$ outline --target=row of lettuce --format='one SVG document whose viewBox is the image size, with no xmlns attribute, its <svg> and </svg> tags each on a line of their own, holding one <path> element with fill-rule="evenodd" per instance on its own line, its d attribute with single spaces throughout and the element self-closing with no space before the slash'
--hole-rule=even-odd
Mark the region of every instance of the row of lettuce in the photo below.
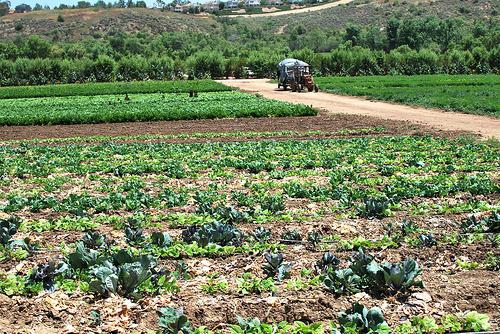
<svg viewBox="0 0 500 334">
<path fill-rule="evenodd" d="M 69 248 L 63 260 L 54 260 L 36 265 L 25 275 L 11 273 L 0 278 L 0 292 L 9 295 L 35 295 L 44 290 L 50 293 L 58 289 L 70 293 L 91 293 L 102 299 L 115 294 L 134 299 L 161 294 L 176 294 L 181 290 L 178 281 L 185 281 L 191 278 L 186 265 L 182 262 L 177 263 L 173 271 L 159 265 L 158 257 L 170 256 L 162 251 L 178 244 L 165 232 L 154 232 L 146 236 L 133 220 L 125 228 L 126 248 L 122 248 L 113 240 L 98 232 L 86 232 L 74 247 Z M 420 278 L 422 271 L 415 260 L 408 258 L 400 262 L 381 262 L 361 249 L 350 258 L 348 266 L 344 265 L 333 253 L 327 252 L 310 268 L 301 269 L 300 279 L 291 278 L 292 263 L 285 262 L 279 248 L 266 243 L 270 235 L 260 227 L 248 236 L 231 224 L 216 222 L 200 226 L 194 225 L 184 228 L 180 238 L 195 249 L 237 249 L 245 243 L 254 244 L 245 250 L 254 254 L 265 253 L 262 268 L 265 279 L 246 271 L 241 277 L 236 279 L 237 287 L 236 293 L 241 295 L 271 293 L 277 293 L 276 285 L 286 281 L 294 283 L 294 288 L 300 290 L 321 286 L 327 291 L 337 296 L 353 294 L 362 291 L 376 297 L 409 295 L 416 289 L 424 288 Z M 458 315 L 444 315 L 437 321 L 430 317 L 416 317 L 391 329 L 378 308 L 368 309 L 359 303 L 338 316 L 339 326 L 331 322 L 331 330 L 335 333 L 389 333 L 393 331 L 400 333 L 440 332 L 479 331 L 490 329 L 488 317 L 474 312 Z M 261 333 L 261 330 L 271 329 L 275 332 L 288 332 L 291 326 L 302 326 L 292 332 L 322 333 L 323 325 L 319 323 L 313 324 L 297 323 L 291 324 L 265 325 L 256 319 L 238 318 L 238 323 L 230 328 L 238 333 Z M 161 326 L 165 333 L 190 333 L 192 329 L 181 309 L 164 308 L 159 310 Z M 29 253 L 33 251 L 29 241 L 14 239 L 21 221 L 15 217 L 0 220 L 0 234 L 3 247 L 23 249 Z M 210 275 L 206 284 L 201 286 L 202 291 L 212 295 L 229 293 L 228 282 L 218 275 Z M 208 252 L 197 252 L 190 256 L 208 256 Z M 217 255 L 228 256 L 230 252 Z M 259 329 L 254 326 L 265 326 Z"/>
<path fill-rule="evenodd" d="M 113 95 L 56 97 L 46 98 L 16 99 L 0 99 L 0 125 L 32 125 L 105 123 L 149 121 L 164 121 L 227 118 L 286 116 L 312 116 L 317 114 L 316 110 L 309 106 L 265 99 L 259 96 L 237 92 L 221 92 L 199 93 L 193 89 L 191 93 L 177 94 L 130 94 L 126 93 L 119 96 Z"/>
</svg>

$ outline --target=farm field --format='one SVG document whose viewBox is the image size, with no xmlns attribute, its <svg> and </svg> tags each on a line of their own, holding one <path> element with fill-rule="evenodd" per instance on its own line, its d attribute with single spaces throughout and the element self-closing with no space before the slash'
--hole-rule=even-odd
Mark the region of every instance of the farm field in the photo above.
<svg viewBox="0 0 500 334">
<path fill-rule="evenodd" d="M 375 99 L 454 111 L 459 111 L 468 113 L 500 117 L 500 103 L 498 97 L 500 93 L 500 79 L 498 75 L 423 75 L 419 76 L 379 76 L 357 77 L 325 77 L 317 78 L 316 82 L 322 90 L 333 93 L 346 95 L 365 96 Z"/>
<path fill-rule="evenodd" d="M 213 81 L 191 81 L 181 84 L 174 82 L 163 82 L 124 84 L 103 84 L 101 94 L 105 91 L 108 95 L 87 95 L 97 90 L 88 85 L 39 86 L 25 92 L 19 89 L 1 88 L 13 95 L 3 94 L 9 98 L 0 99 L 0 125 L 39 125 L 62 124 L 114 123 L 123 122 L 156 121 L 248 117 L 293 116 L 316 115 L 317 111 L 307 106 L 269 100 L 250 94 L 229 91 L 227 87 Z M 157 93 L 140 94 L 126 93 L 132 91 L 153 91 Z M 18 98 L 23 95 L 39 96 L 28 98 Z M 195 97 L 189 97 L 192 90 L 197 92 Z M 209 92 L 198 93 L 198 89 Z M 59 95 L 77 94 L 73 96 L 61 96 Z"/>
<path fill-rule="evenodd" d="M 183 135 L 183 139 L 213 137 L 210 143 L 173 143 L 151 142 L 155 137 L 134 138 L 142 142 L 128 143 L 111 142 L 106 138 L 83 144 L 76 140 L 3 142 L 0 148 L 0 216 L 2 245 L 0 255 L 0 309 L 9 311 L 2 319 L 2 328 L 13 332 L 28 328 L 39 330 L 66 328 L 73 332 L 160 332 L 303 333 L 321 333 L 335 329 L 349 333 L 388 332 L 391 327 L 396 333 L 479 331 L 498 328 L 499 310 L 499 193 L 500 151 L 496 142 L 480 142 L 472 139 L 423 136 L 373 136 L 380 128 L 365 128 L 363 137 L 310 140 L 295 140 L 296 133 L 281 132 L 282 141 L 266 140 L 262 133 L 244 142 L 217 142 L 218 135 Z M 357 319 L 364 312 L 359 303 L 371 309 L 368 323 Z"/>
<path fill-rule="evenodd" d="M 74 84 L 41 85 L 29 86 L 22 86 L 0 87 L 0 99 L 11 99 L 26 98 L 49 97 L 78 96 L 113 95 L 163 93 L 186 93 L 192 90 L 198 92 L 211 92 L 228 91 L 232 89 L 229 87 L 211 80 L 191 80 L 187 81 L 179 80 L 174 81 L 150 81 L 116 82 L 88 83 Z"/>
</svg>

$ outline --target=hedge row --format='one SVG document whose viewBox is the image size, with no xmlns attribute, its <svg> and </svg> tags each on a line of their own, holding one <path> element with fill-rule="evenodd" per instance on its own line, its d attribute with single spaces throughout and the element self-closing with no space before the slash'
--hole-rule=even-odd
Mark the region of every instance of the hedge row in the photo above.
<svg viewBox="0 0 500 334">
<path fill-rule="evenodd" d="M 500 45 L 490 51 L 482 47 L 477 47 L 470 51 L 452 50 L 442 54 L 426 49 L 416 51 L 404 46 L 387 53 L 360 47 L 349 47 L 337 49 L 329 53 L 318 54 L 308 49 L 295 51 L 288 55 L 276 53 L 253 53 L 247 58 L 232 57 L 227 59 L 219 52 L 199 52 L 183 61 L 175 61 L 168 57 L 146 58 L 139 56 L 122 57 L 118 62 L 107 56 L 100 56 L 94 60 L 86 58 L 75 60 L 45 59 L 29 59 L 21 58 L 14 61 L 6 60 L 0 61 L 0 86 L 6 86 L 57 83 L 127 81 L 144 80 L 169 80 L 181 77 L 199 78 L 240 77 L 245 75 L 245 67 L 250 68 L 257 77 L 274 77 L 276 73 L 276 65 L 284 57 L 293 57 L 302 59 L 311 64 L 316 75 L 327 75 L 346 76 L 400 74 L 405 75 L 449 73 L 447 74 L 498 73 L 500 66 Z"/>
</svg>

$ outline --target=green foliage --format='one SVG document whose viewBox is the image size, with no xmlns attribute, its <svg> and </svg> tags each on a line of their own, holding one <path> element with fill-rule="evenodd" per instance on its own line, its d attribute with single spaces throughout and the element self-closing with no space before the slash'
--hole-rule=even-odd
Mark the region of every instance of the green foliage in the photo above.
<svg viewBox="0 0 500 334">
<path fill-rule="evenodd" d="M 184 334 L 190 334 L 191 330 L 189 321 L 183 312 L 183 309 L 181 308 L 176 309 L 168 307 L 169 308 L 159 308 L 159 324 L 164 334 L 178 334 L 180 331 Z"/>
<path fill-rule="evenodd" d="M 16 234 L 21 221 L 18 217 L 12 216 L 4 219 L 0 219 L 0 244 L 4 246 L 9 244 L 13 235 Z"/>
<path fill-rule="evenodd" d="M 124 251 L 114 254 L 112 259 L 102 260 L 101 264 L 92 267 L 90 271 L 93 278 L 89 284 L 89 291 L 106 296 L 110 293 L 116 293 L 128 296 L 136 292 L 137 288 L 144 282 L 153 275 L 153 269 L 156 263 L 152 257 L 146 256 L 135 257 Z"/>
<path fill-rule="evenodd" d="M 468 331 L 478 332 L 479 331 L 485 331 L 490 330 L 491 326 L 489 323 L 489 318 L 486 314 L 481 314 L 475 311 L 473 311 L 466 313 L 463 317 L 463 330 Z"/>
<path fill-rule="evenodd" d="M 199 245 L 203 247 L 209 244 L 214 244 L 222 246 L 238 246 L 242 244 L 244 235 L 237 228 L 230 224 L 226 224 L 217 222 L 206 224 L 200 227 L 195 225 L 190 226 L 183 230 L 182 237 L 183 241 L 189 243 L 195 242 Z"/>
<path fill-rule="evenodd" d="M 65 274 L 69 269 L 66 263 L 62 262 L 57 264 L 53 262 L 48 263 L 39 265 L 33 269 L 29 278 L 28 283 L 36 284 L 37 283 L 41 283 L 43 288 L 48 291 L 55 291 L 55 280 L 57 276 Z"/>
<path fill-rule="evenodd" d="M 341 332 L 368 333 L 381 333 L 387 334 L 391 332 L 390 328 L 385 321 L 384 317 L 380 309 L 376 307 L 369 309 L 359 303 L 355 303 L 350 309 L 340 313 L 338 317 L 341 327 Z"/>
<path fill-rule="evenodd" d="M 256 277 L 249 272 L 245 272 L 241 277 L 236 279 L 237 287 L 238 292 L 244 295 L 251 294 L 259 294 L 263 292 L 274 292 L 276 289 L 273 278 L 271 277 L 264 279 Z"/>
<path fill-rule="evenodd" d="M 82 244 L 87 248 L 96 250 L 101 249 L 106 249 L 109 247 L 109 243 L 105 235 L 101 234 L 102 233 L 96 232 L 91 231 L 86 233 L 85 233 L 81 240 Z"/>
<path fill-rule="evenodd" d="M 40 86 L 16 87 L 0 87 L 0 99 L 30 98 L 43 97 L 85 96 L 108 95 L 145 94 L 160 93 L 164 94 L 177 93 L 187 93 L 192 90 L 199 92 L 210 92 L 231 91 L 230 87 L 224 85 L 211 80 L 197 80 L 183 81 L 180 80 L 176 81 L 157 81 L 106 83 L 79 84 Z"/>
<path fill-rule="evenodd" d="M 163 247 L 163 248 L 171 246 L 173 242 L 170 236 L 167 232 L 153 232 L 151 235 L 151 244 L 152 244 L 159 247 Z"/>
<path fill-rule="evenodd" d="M 500 255 L 496 255 L 492 252 L 488 252 L 484 261 L 484 265 L 485 269 L 489 270 L 498 271 L 500 270 Z"/>
<path fill-rule="evenodd" d="M 327 267 L 326 271 L 323 275 L 323 283 L 328 290 L 333 293 L 338 295 L 355 293 L 362 290 L 375 295 L 393 295 L 397 293 L 404 293 L 413 287 L 423 287 L 423 283 L 416 278 L 422 273 L 416 262 L 410 258 L 398 263 L 377 263 L 371 255 L 365 254 L 361 248 L 360 251 L 352 258 L 349 268 L 343 269 L 334 269 L 336 266 Z"/>
<path fill-rule="evenodd" d="M 326 252 L 319 261 L 317 261 L 315 265 L 315 269 L 318 274 L 324 274 L 331 271 L 338 269 L 338 265 L 340 264 L 340 260 L 332 253 L 330 252 Z"/>
<path fill-rule="evenodd" d="M 324 276 L 323 283 L 327 290 L 337 295 L 347 294 L 351 294 L 359 292 L 359 287 L 361 282 L 361 278 L 357 275 L 349 268 L 346 269 L 330 270 L 326 272 Z"/>
<path fill-rule="evenodd" d="M 287 244 L 295 244 L 295 241 L 301 241 L 302 239 L 302 237 L 297 229 L 293 229 L 295 230 L 288 230 L 283 232 L 280 237 L 282 243 Z"/>
<path fill-rule="evenodd" d="M 218 274 L 213 274 L 215 275 L 210 275 L 208 278 L 207 283 L 201 285 L 200 287 L 202 291 L 211 295 L 214 295 L 218 293 L 226 293 L 228 290 L 229 285 L 227 281 L 227 280 L 219 278 Z"/>
<path fill-rule="evenodd" d="M 481 218 L 476 215 L 471 215 L 466 218 L 462 221 L 461 228 L 464 233 L 484 232 L 489 233 L 500 233 L 500 211 L 493 211 L 490 213 L 482 216 Z"/>
<path fill-rule="evenodd" d="M 266 262 L 263 267 L 264 274 L 266 275 L 266 278 L 273 278 L 277 277 L 277 281 L 281 281 L 285 278 L 287 278 L 290 276 L 290 272 L 292 265 L 284 262 L 283 254 L 277 253 L 279 254 L 269 253 L 265 253 L 264 256 Z"/>
<path fill-rule="evenodd" d="M 443 75 L 413 75 L 411 76 L 379 76 L 358 78 L 354 77 L 334 77 L 314 78 L 316 82 L 322 90 L 338 94 L 365 96 L 375 99 L 422 106 L 471 113 L 489 115 L 499 117 L 500 107 L 498 103 L 493 97 L 500 94 L 500 82 L 497 75 L 459 75 L 455 76 Z"/>
<path fill-rule="evenodd" d="M 253 240 L 260 243 L 264 243 L 268 241 L 271 237 L 272 232 L 269 230 L 261 226 L 259 226 L 253 231 L 252 231 L 250 235 Z"/>
<path fill-rule="evenodd" d="M 308 106 L 269 100 L 253 95 L 234 92 L 221 92 L 217 93 L 203 93 L 196 97 L 191 98 L 186 94 L 125 94 L 122 98 L 114 95 L 101 95 L 90 98 L 86 96 L 16 99 L 0 99 L 0 125 L 69 124 L 117 122 L 134 121 L 177 120 L 245 117 L 296 116 L 315 115 L 317 111 Z M 283 210 L 283 204 L 278 197 L 272 196 L 264 199 L 261 205 L 270 210 Z M 171 198 L 167 192 L 166 197 L 167 206 L 182 203 L 182 198 Z"/>
<path fill-rule="evenodd" d="M 380 218 L 378 219 L 385 217 L 389 215 L 389 207 L 390 201 L 386 198 L 365 198 L 362 203 L 358 208 L 358 214 L 360 217 L 369 218 L 367 219 Z"/>
</svg>

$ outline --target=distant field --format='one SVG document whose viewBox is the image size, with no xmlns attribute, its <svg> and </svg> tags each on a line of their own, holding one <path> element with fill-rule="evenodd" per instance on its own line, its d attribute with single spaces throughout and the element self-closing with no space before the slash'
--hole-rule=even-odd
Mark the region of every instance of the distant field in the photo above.
<svg viewBox="0 0 500 334">
<path fill-rule="evenodd" d="M 265 99 L 254 95 L 236 92 L 213 92 L 209 93 L 199 93 L 198 97 L 190 98 L 187 93 L 177 94 L 128 94 L 128 100 L 122 95 L 73 96 L 61 97 L 7 99 L 0 99 L 0 125 L 39 125 L 62 124 L 105 123 L 141 121 L 162 121 L 223 118 L 284 116 L 296 116 L 315 115 L 317 111 L 307 106 Z"/>
<path fill-rule="evenodd" d="M 322 90 L 333 93 L 346 95 L 365 96 L 375 99 L 442 109 L 447 110 L 500 117 L 500 75 L 423 75 L 421 76 L 383 76 L 361 77 L 326 77 L 316 78 L 316 82 Z"/>
<path fill-rule="evenodd" d="M 79 84 L 44 85 L 36 86 L 26 86 L 0 87 L 0 99 L 28 98 L 35 97 L 85 96 L 121 94 L 154 93 L 181 93 L 193 90 L 200 92 L 229 91 L 232 88 L 211 80 L 196 80 L 182 81 L 178 80 L 176 81 L 146 81 L 124 82 L 91 83 Z"/>
</svg>

